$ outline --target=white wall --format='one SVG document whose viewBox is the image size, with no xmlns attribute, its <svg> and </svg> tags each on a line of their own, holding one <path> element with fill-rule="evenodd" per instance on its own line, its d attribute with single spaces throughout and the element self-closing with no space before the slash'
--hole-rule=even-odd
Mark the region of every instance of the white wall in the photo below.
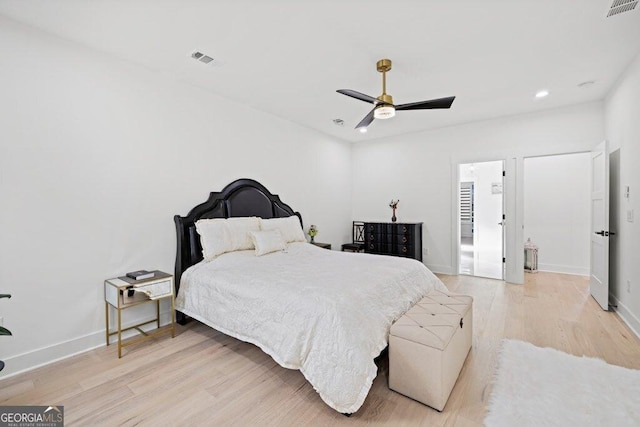
<svg viewBox="0 0 640 427">
<path fill-rule="evenodd" d="M 529 158 L 524 161 L 524 237 L 529 238 L 539 247 L 538 270 L 572 274 L 589 275 L 590 263 L 590 153 L 576 153 L 575 154 Z"/>
<path fill-rule="evenodd" d="M 315 224 L 321 229 L 317 240 L 334 244 L 334 249 L 351 238 L 351 147 L 330 137 L 229 101 L 199 89 L 0 17 L 0 203 L 0 292 L 13 294 L 13 299 L 0 301 L 0 313 L 14 337 L 0 337 L 0 359 L 7 361 L 4 375 L 104 343 L 103 280 L 136 269 L 161 269 L 172 273 L 175 254 L 174 214 L 186 215 L 190 208 L 206 199 L 210 191 L 218 190 L 237 178 L 255 178 L 301 213 L 306 225 Z"/>
<path fill-rule="evenodd" d="M 606 136 L 610 143 L 610 151 L 620 150 L 618 159 L 620 169 L 618 194 L 613 199 L 618 201 L 617 211 L 619 215 L 616 222 L 618 227 L 616 236 L 610 238 L 610 244 L 614 247 L 616 264 L 611 267 L 617 269 L 610 286 L 610 291 L 618 311 L 628 324 L 640 335 L 640 166 L 640 55 L 632 63 L 606 98 L 604 112 Z M 624 198 L 624 188 L 630 186 L 630 198 Z M 627 213 L 633 210 L 634 216 L 633 222 L 627 221 Z"/>
<path fill-rule="evenodd" d="M 504 191 L 507 220 L 507 280 L 517 282 L 523 281 L 522 189 L 523 158 L 538 155 L 588 151 L 604 138 L 602 102 L 595 102 L 530 114 L 507 117 L 464 125 L 356 144 L 353 151 L 353 218 L 359 220 L 389 220 L 391 213 L 388 207 L 388 199 L 400 198 L 398 214 L 399 221 L 424 221 L 423 244 L 428 253 L 424 257 L 425 263 L 434 271 L 454 274 L 457 255 L 454 237 L 457 227 L 455 212 L 458 191 L 453 183 L 457 182 L 457 164 L 505 159 L 507 172 Z M 424 120 L 428 120 L 428 112 L 422 112 Z"/>
</svg>

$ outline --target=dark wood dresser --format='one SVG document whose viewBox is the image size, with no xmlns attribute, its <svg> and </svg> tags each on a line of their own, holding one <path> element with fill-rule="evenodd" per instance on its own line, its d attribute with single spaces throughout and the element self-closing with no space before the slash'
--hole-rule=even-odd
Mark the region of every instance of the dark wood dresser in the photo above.
<svg viewBox="0 0 640 427">
<path fill-rule="evenodd" d="M 366 253 L 389 255 L 407 257 L 422 261 L 422 223 L 383 223 L 365 222 L 365 244 L 364 248 Z"/>
</svg>

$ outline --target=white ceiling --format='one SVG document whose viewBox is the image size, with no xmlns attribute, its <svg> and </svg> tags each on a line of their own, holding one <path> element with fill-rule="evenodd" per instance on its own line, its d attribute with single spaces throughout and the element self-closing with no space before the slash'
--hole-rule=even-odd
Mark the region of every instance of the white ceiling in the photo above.
<svg viewBox="0 0 640 427">
<path fill-rule="evenodd" d="M 155 70 L 236 101 L 348 141 L 362 141 L 479 120 L 558 107 L 602 99 L 640 49 L 640 9 L 605 19 L 611 0 L 394 0 L 290 1 L 100 0 L 0 0 L 0 14 Z M 376 120 L 365 135 L 352 129 L 370 111 L 371 105 L 337 93 L 336 89 L 351 89 L 374 96 L 381 94 L 381 77 L 374 65 L 381 57 L 393 60 L 393 69 L 387 74 L 387 90 L 397 104 L 455 95 L 456 99 L 451 110 L 403 111 L 390 120 Z M 196 48 L 220 61 L 216 66 L 206 66 L 188 57 Z M 533 93 L 544 88 L 552 92 L 547 98 L 536 100 Z M 333 124 L 334 117 L 344 119 L 344 127 Z M 589 87 L 578 87 L 579 82 L 595 80 Z"/>
</svg>

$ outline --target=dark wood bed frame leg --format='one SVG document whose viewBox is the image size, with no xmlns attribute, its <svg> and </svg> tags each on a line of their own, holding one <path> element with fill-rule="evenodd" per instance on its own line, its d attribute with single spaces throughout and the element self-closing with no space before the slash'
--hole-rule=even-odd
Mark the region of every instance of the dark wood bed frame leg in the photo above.
<svg viewBox="0 0 640 427">
<path fill-rule="evenodd" d="M 181 325 L 185 325 L 186 324 L 188 320 L 187 316 L 183 313 L 179 311 L 176 311 L 176 322 Z"/>
</svg>

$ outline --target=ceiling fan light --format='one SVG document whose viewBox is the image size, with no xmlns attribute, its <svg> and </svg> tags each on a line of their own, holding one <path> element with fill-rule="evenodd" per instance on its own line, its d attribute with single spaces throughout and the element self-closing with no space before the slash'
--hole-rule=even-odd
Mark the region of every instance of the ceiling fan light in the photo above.
<svg viewBox="0 0 640 427">
<path fill-rule="evenodd" d="M 377 119 L 387 119 L 395 116 L 395 109 L 392 105 L 382 104 L 378 106 L 377 106 L 374 111 L 374 118 Z"/>
</svg>

